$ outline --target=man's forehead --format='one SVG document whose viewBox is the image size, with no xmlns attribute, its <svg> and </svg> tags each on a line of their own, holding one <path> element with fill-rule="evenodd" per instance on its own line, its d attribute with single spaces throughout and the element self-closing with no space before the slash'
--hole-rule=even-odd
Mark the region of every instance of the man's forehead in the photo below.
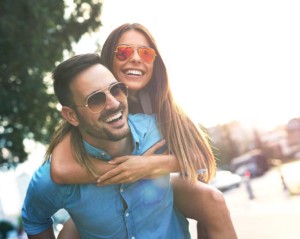
<svg viewBox="0 0 300 239">
<path fill-rule="evenodd" d="M 111 85 L 118 82 L 110 71 L 105 67 L 99 64 L 92 66 L 85 70 L 79 74 L 77 76 L 71 85 L 72 90 L 81 91 L 85 93 L 83 94 L 89 94 L 95 91 L 108 88 Z"/>
<path fill-rule="evenodd" d="M 115 77 L 113 75 L 107 68 L 100 64 L 96 64 L 84 70 L 78 74 L 77 78 L 93 79 L 96 78 L 100 79 L 103 81 L 110 79 L 116 80 L 115 79 Z"/>
</svg>

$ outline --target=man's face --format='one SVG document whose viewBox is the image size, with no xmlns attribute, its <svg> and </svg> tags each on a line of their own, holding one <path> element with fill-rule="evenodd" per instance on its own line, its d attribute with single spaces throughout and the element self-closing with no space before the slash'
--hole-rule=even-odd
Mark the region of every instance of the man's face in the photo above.
<svg viewBox="0 0 300 239">
<path fill-rule="evenodd" d="M 117 141 L 127 137 L 130 132 L 128 124 L 128 110 L 127 99 L 120 101 L 113 97 L 107 90 L 110 86 L 117 82 L 111 72 L 103 66 L 98 64 L 89 68 L 78 75 L 70 86 L 73 95 L 74 105 L 86 105 L 86 99 L 92 94 L 97 91 L 106 91 L 106 101 L 105 105 L 100 113 L 93 113 L 86 107 L 75 108 L 77 118 L 79 123 L 78 127 L 84 139 L 91 144 L 95 146 L 99 145 L 103 145 L 104 141 Z"/>
</svg>

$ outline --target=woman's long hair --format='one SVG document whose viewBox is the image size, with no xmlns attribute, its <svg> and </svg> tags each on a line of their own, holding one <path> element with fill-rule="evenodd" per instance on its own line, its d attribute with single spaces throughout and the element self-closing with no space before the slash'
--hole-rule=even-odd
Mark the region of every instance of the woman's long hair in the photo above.
<svg viewBox="0 0 300 239">
<path fill-rule="evenodd" d="M 69 132 L 71 135 L 71 150 L 75 159 L 80 165 L 85 166 L 90 174 L 96 178 L 98 177 L 95 167 L 92 162 L 91 157 L 87 152 L 84 147 L 83 140 L 81 134 L 78 129 L 78 128 L 72 125 L 67 121 L 66 120 L 62 120 L 55 131 L 53 135 L 44 157 L 44 163 L 49 159 L 54 149 L 62 140 Z"/>
<path fill-rule="evenodd" d="M 210 144 L 204 130 L 197 127 L 178 105 L 174 101 L 169 85 L 167 71 L 154 39 L 148 30 L 140 24 L 135 23 L 131 24 L 126 23 L 122 25 L 114 30 L 108 37 L 103 46 L 101 53 L 102 62 L 112 71 L 113 70 L 114 52 L 119 40 L 123 33 L 132 30 L 142 33 L 147 39 L 150 45 L 156 52 L 156 58 L 154 62 L 154 68 L 152 77 L 149 83 L 146 87 L 146 90 L 149 94 L 153 111 L 157 116 L 159 127 L 163 136 L 167 143 L 169 152 L 175 155 L 180 164 L 182 175 L 192 182 L 199 179 L 206 183 L 215 175 L 216 165 L 215 159 L 211 149 Z M 206 169 L 206 173 L 200 175 L 196 174 L 198 169 Z M 129 110 L 130 108 L 130 101 L 129 103 Z"/>
</svg>

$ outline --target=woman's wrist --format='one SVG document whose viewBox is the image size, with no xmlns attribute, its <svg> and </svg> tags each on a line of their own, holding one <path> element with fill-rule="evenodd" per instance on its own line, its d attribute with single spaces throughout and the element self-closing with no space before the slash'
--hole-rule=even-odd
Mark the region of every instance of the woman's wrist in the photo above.
<svg viewBox="0 0 300 239">
<path fill-rule="evenodd" d="M 180 166 L 178 161 L 175 156 L 171 154 L 172 155 L 168 155 L 168 159 L 169 159 L 168 161 L 170 173 L 176 172 L 180 172 Z"/>
<path fill-rule="evenodd" d="M 150 171 L 152 176 L 157 175 L 162 175 L 174 172 L 178 172 L 180 171 L 180 167 L 178 162 L 177 161 L 175 156 L 171 155 L 154 155 L 156 156 L 151 156 L 153 159 L 154 163 L 151 164 L 151 167 Z"/>
</svg>

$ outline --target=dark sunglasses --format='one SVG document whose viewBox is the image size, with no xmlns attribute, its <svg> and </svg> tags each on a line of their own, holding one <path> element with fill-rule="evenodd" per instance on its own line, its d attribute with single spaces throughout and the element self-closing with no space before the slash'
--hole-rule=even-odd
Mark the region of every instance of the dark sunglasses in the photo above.
<svg viewBox="0 0 300 239">
<path fill-rule="evenodd" d="M 111 94 L 115 99 L 119 101 L 123 101 L 127 98 L 128 94 L 128 87 L 123 83 L 119 82 L 110 86 L 105 90 L 98 91 L 88 96 L 86 100 L 86 104 L 81 106 L 74 106 L 77 107 L 86 107 L 93 113 L 97 113 L 101 112 L 104 108 L 106 104 L 106 94 Z"/>
<path fill-rule="evenodd" d="M 130 58 L 133 54 L 136 49 L 139 55 L 142 60 L 148 63 L 152 63 L 155 59 L 156 55 L 155 51 L 153 48 L 144 46 L 135 48 L 131 46 L 125 45 L 119 45 L 114 52 L 118 60 L 123 61 L 124 61 Z"/>
</svg>

